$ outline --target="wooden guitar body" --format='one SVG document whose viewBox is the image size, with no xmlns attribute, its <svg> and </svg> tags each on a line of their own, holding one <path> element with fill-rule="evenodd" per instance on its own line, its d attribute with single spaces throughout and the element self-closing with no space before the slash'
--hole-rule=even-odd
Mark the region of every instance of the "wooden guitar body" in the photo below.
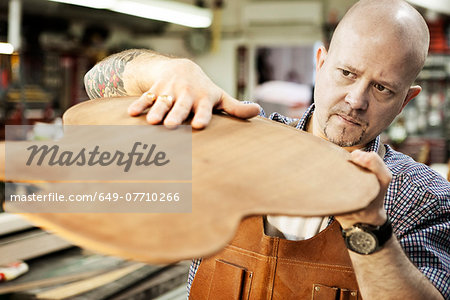
<svg viewBox="0 0 450 300">
<path fill-rule="evenodd" d="M 246 121 L 223 115 L 214 115 L 209 126 L 203 130 L 192 130 L 192 211 L 187 213 L 25 213 L 26 218 L 45 228 L 50 229 L 78 245 L 108 254 L 151 263 L 167 263 L 191 258 L 208 256 L 220 250 L 232 239 L 241 220 L 246 216 L 263 214 L 302 216 L 323 216 L 339 214 L 364 208 L 374 199 L 380 189 L 375 176 L 348 161 L 349 153 L 337 146 L 309 134 L 281 124 L 258 117 Z M 131 117 L 127 115 L 127 106 L 137 98 L 127 97 L 88 101 L 70 108 L 64 115 L 63 120 L 65 125 L 146 125 L 145 116 Z M 119 143 L 122 137 L 118 136 L 115 142 Z M 5 178 L 13 181 L 21 178 Z"/>
</svg>

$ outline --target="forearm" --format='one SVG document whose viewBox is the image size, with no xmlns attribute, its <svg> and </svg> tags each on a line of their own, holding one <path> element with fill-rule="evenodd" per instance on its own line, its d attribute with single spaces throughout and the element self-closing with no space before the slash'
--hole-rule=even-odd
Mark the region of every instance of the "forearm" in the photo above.
<svg viewBox="0 0 450 300">
<path fill-rule="evenodd" d="M 133 70 L 126 72 L 127 69 L 131 69 L 136 68 L 136 62 L 137 58 L 142 59 L 144 56 L 146 61 L 167 59 L 168 57 L 146 49 L 131 49 L 109 56 L 94 66 L 84 77 L 85 88 L 90 99 L 109 97 L 133 95 L 139 95 L 134 88 L 131 95 L 127 87 L 127 81 L 129 76 L 126 76 L 127 72 L 129 74 L 133 73 Z"/>
<path fill-rule="evenodd" d="M 396 238 L 392 237 L 385 245 L 382 250 L 369 255 L 362 255 L 349 251 L 350 256 L 355 272 L 363 300 L 380 299 L 406 299 L 410 300 L 419 299 L 443 299 L 442 295 L 432 284 L 413 264 L 407 257 Z"/>
</svg>

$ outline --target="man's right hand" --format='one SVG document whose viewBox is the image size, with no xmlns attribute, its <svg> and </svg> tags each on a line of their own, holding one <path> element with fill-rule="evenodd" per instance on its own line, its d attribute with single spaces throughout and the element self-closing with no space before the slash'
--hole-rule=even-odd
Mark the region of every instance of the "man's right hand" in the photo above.
<svg viewBox="0 0 450 300">
<path fill-rule="evenodd" d="M 232 97 L 212 82 L 197 64 L 187 59 L 183 59 L 154 56 L 149 56 L 144 54 L 136 57 L 127 63 L 123 75 L 124 87 L 128 95 L 141 95 L 138 99 L 129 106 L 128 113 L 133 116 L 141 115 L 146 109 L 150 107 L 146 117 L 149 124 L 157 124 L 163 122 L 164 125 L 180 125 L 193 111 L 194 117 L 191 123 L 193 128 L 200 129 L 207 126 L 211 118 L 213 109 L 222 110 L 231 115 L 241 118 L 250 118 L 259 114 L 260 108 L 258 104 L 245 104 Z"/>
</svg>

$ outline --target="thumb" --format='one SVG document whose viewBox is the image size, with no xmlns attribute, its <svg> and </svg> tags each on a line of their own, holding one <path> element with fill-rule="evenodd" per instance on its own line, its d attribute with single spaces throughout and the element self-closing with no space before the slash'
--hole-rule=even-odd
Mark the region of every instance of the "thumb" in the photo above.
<svg viewBox="0 0 450 300">
<path fill-rule="evenodd" d="M 257 103 L 252 103 L 246 104 L 232 97 L 224 92 L 220 104 L 216 107 L 222 110 L 231 115 L 239 118 L 246 119 L 256 116 L 260 113 L 260 107 Z"/>
</svg>

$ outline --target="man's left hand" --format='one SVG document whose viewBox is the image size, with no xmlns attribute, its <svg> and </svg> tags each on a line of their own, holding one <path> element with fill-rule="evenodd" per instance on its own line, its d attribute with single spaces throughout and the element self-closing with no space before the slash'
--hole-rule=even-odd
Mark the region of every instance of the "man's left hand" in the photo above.
<svg viewBox="0 0 450 300">
<path fill-rule="evenodd" d="M 351 213 L 335 216 L 336 220 L 341 224 L 342 228 L 348 228 L 357 223 L 364 223 L 374 225 L 381 225 L 385 223 L 387 216 L 384 206 L 384 200 L 387 189 L 392 178 L 392 174 L 378 154 L 375 152 L 365 152 L 360 150 L 356 150 L 351 153 L 351 161 L 356 164 L 372 172 L 376 175 L 380 185 L 380 191 L 376 198 L 365 208 Z"/>
</svg>

